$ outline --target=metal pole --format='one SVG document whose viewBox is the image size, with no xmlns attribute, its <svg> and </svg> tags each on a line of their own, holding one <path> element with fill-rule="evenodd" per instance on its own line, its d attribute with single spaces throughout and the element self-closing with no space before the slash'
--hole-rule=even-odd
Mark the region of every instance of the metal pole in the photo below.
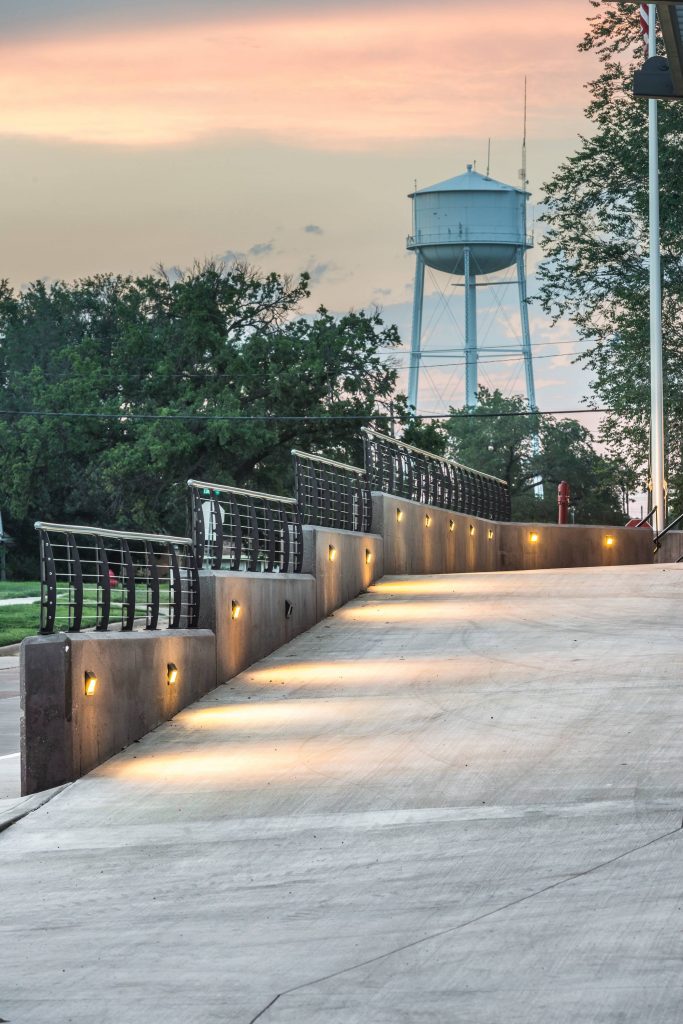
<svg viewBox="0 0 683 1024">
<path fill-rule="evenodd" d="M 537 411 L 530 331 L 526 274 L 523 248 L 517 248 L 517 266 L 520 310 L 522 333 L 522 343 L 525 369 L 528 405 L 530 411 Z"/>
<path fill-rule="evenodd" d="M 651 368 L 651 451 L 652 503 L 656 506 L 655 521 L 655 533 L 661 532 L 666 524 L 666 505 L 664 459 L 664 410 L 661 267 L 659 190 L 658 132 L 658 111 L 657 100 L 651 99 L 649 103 L 649 211 L 650 233 L 650 346 Z M 649 56 L 656 56 L 656 4 L 649 3 Z"/>
<path fill-rule="evenodd" d="M 478 393 L 478 368 L 477 335 L 476 276 L 471 271 L 471 253 L 468 246 L 464 250 L 464 260 L 466 303 L 466 406 L 471 409 L 476 408 Z"/>
<path fill-rule="evenodd" d="M 408 403 L 415 411 L 417 408 L 421 352 L 422 317 L 423 309 L 425 265 L 421 252 L 418 250 L 416 254 L 416 266 L 414 292 L 411 345 L 411 355 L 409 371 Z"/>
</svg>

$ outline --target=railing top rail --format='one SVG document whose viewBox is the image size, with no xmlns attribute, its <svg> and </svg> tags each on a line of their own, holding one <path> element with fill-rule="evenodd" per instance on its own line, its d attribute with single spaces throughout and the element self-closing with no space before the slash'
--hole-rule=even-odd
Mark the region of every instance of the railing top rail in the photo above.
<svg viewBox="0 0 683 1024">
<path fill-rule="evenodd" d="M 407 450 L 428 458 L 434 461 L 441 462 L 467 471 L 494 481 L 507 488 L 507 482 L 490 474 L 469 467 L 455 461 L 419 448 L 401 440 L 379 432 L 367 427 L 362 427 L 362 432 L 378 438 L 383 441 L 388 441 Z"/>
<path fill-rule="evenodd" d="M 182 544 L 192 546 L 192 538 L 157 534 L 152 534 L 102 529 L 93 527 L 37 521 L 34 525 L 36 530 L 54 532 L 69 533 L 77 535 L 95 536 L 113 539 L 130 540 L 137 540 L 147 542 Z"/>
<path fill-rule="evenodd" d="M 193 487 L 218 491 L 222 493 L 230 493 L 271 501 L 293 505 L 297 504 L 296 499 L 287 496 L 273 495 L 241 488 L 230 485 L 224 485 L 215 483 L 189 479 L 187 483 L 189 487 Z"/>
<path fill-rule="evenodd" d="M 365 470 L 354 466 L 338 462 L 316 454 L 308 453 L 295 449 L 291 449 L 291 455 L 314 460 L 344 471 L 355 473 L 362 476 L 365 476 Z"/>
</svg>

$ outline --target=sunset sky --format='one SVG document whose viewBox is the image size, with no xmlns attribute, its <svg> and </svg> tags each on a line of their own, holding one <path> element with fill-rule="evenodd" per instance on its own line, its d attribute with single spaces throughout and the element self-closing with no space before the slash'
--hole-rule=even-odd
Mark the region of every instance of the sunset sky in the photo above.
<svg viewBox="0 0 683 1024">
<path fill-rule="evenodd" d="M 321 303 L 338 312 L 377 303 L 400 328 L 407 346 L 414 260 L 404 249 L 411 218 L 407 192 L 460 173 L 471 160 L 485 170 L 488 137 L 492 140 L 491 175 L 517 185 L 520 159 L 524 75 L 529 81 L 529 166 L 534 202 L 559 161 L 575 148 L 577 132 L 583 129 L 584 82 L 593 74 L 592 58 L 575 51 L 591 8 L 587 0 L 462 0 L 414 2 L 375 0 L 192 0 L 4 0 L 0 6 L 0 144 L 3 274 L 18 286 L 36 278 L 70 278 L 99 271 L 146 272 L 159 263 L 181 267 L 203 257 L 243 254 L 267 270 L 312 272 L 313 290 L 309 310 Z M 537 309 L 532 315 L 540 407 L 545 409 L 573 407 L 588 388 L 584 372 L 569 364 L 578 347 L 569 324 L 551 329 Z M 461 356 L 435 360 L 421 394 L 421 411 L 439 411 L 464 399 Z M 437 295 L 449 282 L 428 280 L 427 347 L 461 346 L 459 305 L 445 312 Z M 495 293 L 487 290 L 489 310 L 483 302 L 484 345 L 515 337 L 515 309 L 511 304 L 495 314 Z M 520 391 L 521 363 L 496 364 L 484 355 L 482 382 Z"/>
</svg>

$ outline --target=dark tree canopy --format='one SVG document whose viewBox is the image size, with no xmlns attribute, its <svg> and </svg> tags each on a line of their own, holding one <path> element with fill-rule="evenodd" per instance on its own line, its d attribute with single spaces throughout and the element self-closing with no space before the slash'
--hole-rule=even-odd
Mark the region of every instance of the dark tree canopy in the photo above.
<svg viewBox="0 0 683 1024">
<path fill-rule="evenodd" d="M 17 294 L 5 282 L 0 287 L 0 412 L 19 414 L 0 416 L 0 502 L 8 530 L 18 542 L 11 560 L 20 571 L 22 558 L 32 560 L 37 547 L 32 522 L 37 518 L 148 530 L 185 531 L 185 482 L 190 476 L 291 494 L 291 447 L 301 447 L 358 463 L 362 456 L 359 428 L 363 419 L 387 412 L 392 398 L 400 411 L 406 403 L 395 395 L 397 373 L 380 353 L 400 342 L 395 326 L 385 326 L 378 312 L 351 312 L 337 318 L 321 307 L 313 318 L 296 313 L 309 288 L 306 274 L 295 280 L 273 274 L 264 275 L 245 264 L 223 265 L 208 262 L 173 280 L 163 272 L 139 278 L 102 275 L 69 283 L 35 283 Z M 110 418 L 55 418 L 20 414 L 46 411 L 109 414 Z M 169 414 L 197 417 L 193 419 L 136 419 Z M 321 417 L 315 420 L 275 420 L 277 415 Z M 215 419 L 256 415 L 259 419 Z"/>
<path fill-rule="evenodd" d="M 601 74 L 588 86 L 590 101 L 585 112 L 590 127 L 575 153 L 564 161 L 545 189 L 545 259 L 540 269 L 542 304 L 554 317 L 569 316 L 590 348 L 582 358 L 592 373 L 592 403 L 611 408 L 600 433 L 611 455 L 637 474 L 644 485 L 648 477 L 650 380 L 649 335 L 648 102 L 632 97 L 632 71 L 644 61 L 637 3 L 607 3 L 591 1 L 595 11 L 579 49 L 596 53 L 601 63 Z M 670 506 L 679 510 L 683 491 L 683 204 L 681 196 L 681 168 L 683 164 L 683 102 L 659 103 L 660 143 L 662 266 L 666 420 Z"/>
</svg>

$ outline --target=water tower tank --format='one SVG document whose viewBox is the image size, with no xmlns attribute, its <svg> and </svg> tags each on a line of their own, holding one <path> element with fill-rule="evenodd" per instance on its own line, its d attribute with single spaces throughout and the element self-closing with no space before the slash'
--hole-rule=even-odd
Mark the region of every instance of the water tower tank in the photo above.
<svg viewBox="0 0 683 1024">
<path fill-rule="evenodd" d="M 525 236 L 527 191 L 494 180 L 475 171 L 469 164 L 466 173 L 412 193 L 410 197 L 413 201 L 413 234 L 408 239 L 406 248 L 419 251 L 426 265 L 440 271 L 461 276 L 465 273 L 465 248 L 470 250 L 472 264 L 471 271 L 474 275 L 495 273 L 515 264 L 519 249 L 530 248 L 530 243 Z"/>
</svg>

